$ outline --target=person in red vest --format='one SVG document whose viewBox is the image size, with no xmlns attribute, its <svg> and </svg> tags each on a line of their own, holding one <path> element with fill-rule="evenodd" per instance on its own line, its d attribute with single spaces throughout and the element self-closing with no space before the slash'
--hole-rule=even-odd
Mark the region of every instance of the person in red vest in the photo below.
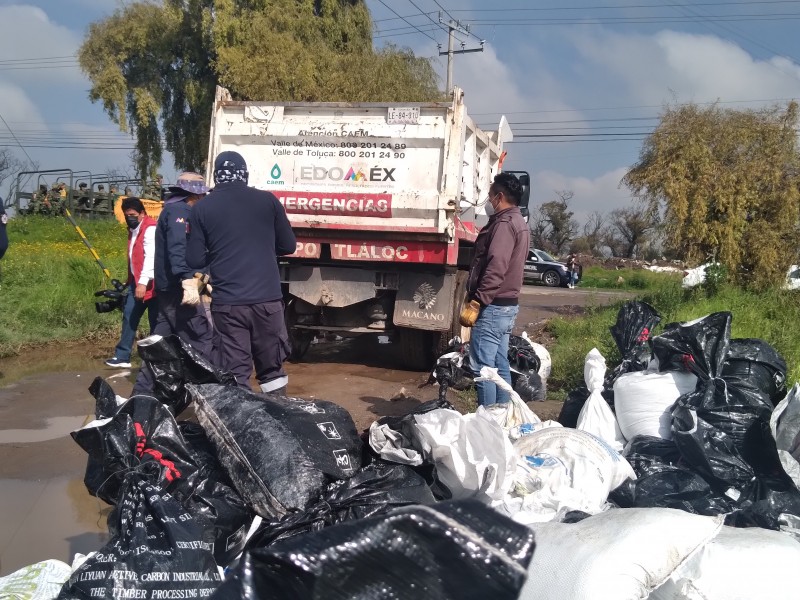
<svg viewBox="0 0 800 600">
<path fill-rule="evenodd" d="M 151 332 L 155 325 L 157 314 L 156 299 L 154 293 L 154 270 L 156 221 L 147 215 L 143 204 L 138 197 L 127 197 L 122 202 L 122 210 L 129 230 L 128 241 L 128 277 L 127 284 L 130 288 L 123 309 L 122 333 L 113 357 L 105 361 L 106 365 L 117 368 L 131 368 L 131 352 L 141 318 L 147 310 Z"/>
</svg>

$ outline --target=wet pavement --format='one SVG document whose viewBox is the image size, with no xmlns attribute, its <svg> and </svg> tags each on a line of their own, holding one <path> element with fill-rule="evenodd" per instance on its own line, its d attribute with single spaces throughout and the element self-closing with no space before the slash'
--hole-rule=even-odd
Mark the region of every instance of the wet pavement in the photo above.
<svg viewBox="0 0 800 600">
<path fill-rule="evenodd" d="M 86 390 L 96 375 L 105 377 L 119 395 L 128 396 L 137 369 L 123 371 L 107 368 L 102 361 L 111 355 L 115 339 L 102 342 L 52 346 L 31 351 L 13 358 L 0 360 L 0 577 L 31 563 L 53 558 L 70 563 L 75 553 L 86 553 L 100 548 L 108 540 L 106 521 L 110 507 L 88 494 L 82 481 L 87 457 L 68 434 L 93 418 L 94 400 Z M 393 368 L 392 345 L 379 345 L 375 336 L 314 345 L 303 363 L 287 364 L 290 395 L 335 401 L 350 411 L 359 429 L 365 428 L 379 416 L 406 413 L 419 403 L 437 397 L 437 387 L 418 387 L 427 380 L 427 373 Z M 516 329 L 521 332 L 552 316 L 575 314 L 582 306 L 607 303 L 620 297 L 617 293 L 525 287 Z M 537 404 L 536 410 L 558 408 Z"/>
</svg>

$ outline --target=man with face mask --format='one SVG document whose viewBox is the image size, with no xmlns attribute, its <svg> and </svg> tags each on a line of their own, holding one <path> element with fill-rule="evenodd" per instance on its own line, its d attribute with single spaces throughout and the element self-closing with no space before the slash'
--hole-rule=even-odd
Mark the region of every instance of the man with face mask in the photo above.
<svg viewBox="0 0 800 600">
<path fill-rule="evenodd" d="M 497 368 L 500 376 L 511 385 L 510 368 L 507 355 L 509 340 L 519 308 L 518 300 L 523 281 L 524 265 L 530 245 L 530 232 L 519 208 L 523 188 L 516 176 L 510 173 L 499 173 L 490 187 L 486 208 L 489 221 L 481 230 L 476 240 L 474 257 L 471 264 L 467 285 L 468 300 L 461 316 L 461 325 L 473 327 L 470 342 L 470 364 L 476 376 L 484 366 Z M 486 406 L 509 401 L 508 394 L 490 382 L 478 382 L 477 387 L 479 405 Z"/>
<path fill-rule="evenodd" d="M 201 270 L 207 267 L 214 287 L 212 313 L 217 336 L 217 364 L 233 373 L 239 385 L 247 389 L 254 364 L 261 392 L 284 394 L 289 380 L 282 367 L 290 349 L 284 318 L 283 299 L 277 257 L 294 253 L 296 249 L 296 240 L 283 207 L 273 194 L 248 186 L 247 164 L 238 152 L 224 151 L 217 156 L 214 166 L 215 189 L 194 207 L 191 214 L 187 250 L 188 267 Z"/>
<path fill-rule="evenodd" d="M 105 361 L 106 365 L 117 368 L 131 368 L 131 352 L 140 320 L 147 309 L 150 331 L 155 325 L 157 313 L 154 285 L 155 232 L 156 221 L 147 215 L 143 204 L 139 198 L 129 197 L 123 200 L 122 209 L 129 232 L 128 237 L 128 283 L 129 289 L 123 309 L 123 320 L 121 337 L 113 357 Z"/>
</svg>

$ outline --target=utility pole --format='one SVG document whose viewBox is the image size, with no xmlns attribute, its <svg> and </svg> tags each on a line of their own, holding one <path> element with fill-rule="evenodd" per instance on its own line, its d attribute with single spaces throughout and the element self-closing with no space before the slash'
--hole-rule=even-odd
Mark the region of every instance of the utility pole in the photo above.
<svg viewBox="0 0 800 600">
<path fill-rule="evenodd" d="M 485 41 L 481 40 L 481 44 L 479 48 L 474 48 L 466 49 L 464 43 L 461 44 L 462 48 L 459 50 L 454 50 L 455 40 L 455 33 L 459 32 L 469 36 L 469 25 L 466 26 L 457 21 L 451 19 L 447 23 L 449 32 L 448 41 L 448 48 L 446 52 L 441 51 L 441 44 L 440 47 L 439 56 L 447 55 L 448 59 L 447 64 L 447 70 L 446 93 L 449 94 L 453 86 L 453 59 L 455 54 L 462 54 L 476 52 L 483 52 Z M 439 23 L 444 23 L 441 12 L 439 15 Z"/>
</svg>

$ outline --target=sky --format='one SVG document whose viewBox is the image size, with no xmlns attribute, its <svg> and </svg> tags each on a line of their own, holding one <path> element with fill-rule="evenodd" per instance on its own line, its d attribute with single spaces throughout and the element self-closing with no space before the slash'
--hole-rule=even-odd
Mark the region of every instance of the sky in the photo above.
<svg viewBox="0 0 800 600">
<path fill-rule="evenodd" d="M 505 168 L 530 171 L 533 179 L 532 206 L 554 199 L 558 190 L 569 190 L 575 195 L 569 204 L 581 222 L 593 211 L 605 212 L 631 204 L 631 196 L 619 180 L 638 159 L 643 138 L 655 127 L 665 104 L 718 102 L 729 108 L 752 108 L 785 103 L 800 96 L 800 39 L 795 32 L 800 20 L 800 0 L 747 1 L 625 0 L 540 0 L 495 0 L 490 4 L 474 0 L 366 0 L 375 21 L 374 45 L 390 43 L 411 48 L 418 56 L 433 57 L 444 88 L 447 59 L 437 54 L 447 47 L 447 29 L 438 20 L 459 20 L 471 33 L 457 35 L 456 49 L 484 47 L 484 51 L 455 56 L 454 83 L 464 89 L 468 112 L 485 128 L 494 129 L 503 113 L 512 125 L 516 141 L 509 145 Z M 99 106 L 88 101 L 89 84 L 73 58 L 90 23 L 112 13 L 122 0 L 0 0 L 0 146 L 10 146 L 21 160 L 33 160 L 42 169 L 68 168 L 102 173 L 110 169 L 129 170 L 131 138 L 119 132 Z M 169 156 L 161 169 L 168 182 L 176 175 Z"/>
</svg>

